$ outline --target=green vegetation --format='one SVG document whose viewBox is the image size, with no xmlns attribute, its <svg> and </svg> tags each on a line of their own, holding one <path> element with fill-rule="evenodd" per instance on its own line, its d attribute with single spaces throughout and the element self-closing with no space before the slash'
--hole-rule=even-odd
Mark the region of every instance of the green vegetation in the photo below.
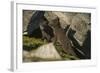
<svg viewBox="0 0 100 73">
<path fill-rule="evenodd" d="M 39 38 L 30 37 L 26 36 L 23 36 L 23 49 L 27 50 L 30 51 L 28 50 L 36 49 L 40 46 L 47 43 L 47 41 L 45 41 Z"/>
<path fill-rule="evenodd" d="M 40 39 L 42 38 L 37 38 L 25 36 L 23 36 L 23 49 L 29 51 L 34 50 L 41 46 L 42 45 L 49 43 L 45 40 Z M 62 60 L 77 60 L 80 59 L 74 56 L 68 55 L 63 51 L 63 50 L 61 46 L 58 42 L 55 42 L 54 45 L 58 52 L 62 58 Z M 32 59 L 30 60 L 35 61 L 56 61 L 52 59 L 47 58 L 49 59 L 44 59 L 37 57 L 32 57 Z M 59 61 L 58 59 L 57 61 Z"/>
</svg>

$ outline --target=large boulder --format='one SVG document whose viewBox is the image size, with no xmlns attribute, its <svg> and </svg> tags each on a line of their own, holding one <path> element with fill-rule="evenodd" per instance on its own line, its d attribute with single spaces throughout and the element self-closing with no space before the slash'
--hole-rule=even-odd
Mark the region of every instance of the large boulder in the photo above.
<svg viewBox="0 0 100 73">
<path fill-rule="evenodd" d="M 23 58 L 23 62 L 32 62 L 32 58 L 29 51 L 23 50 L 23 54 L 22 52 Z"/>
<path fill-rule="evenodd" d="M 55 48 L 53 44 L 54 43 L 48 43 L 50 44 L 46 44 L 41 46 L 36 49 L 31 51 L 27 51 L 23 50 L 23 62 L 27 62 L 38 61 L 49 61 L 53 60 L 51 61 L 58 60 L 62 60 L 62 59 L 58 52 Z"/>
<path fill-rule="evenodd" d="M 47 21 L 51 21 L 53 19 L 58 17 L 59 19 L 60 24 L 63 29 L 66 28 L 69 24 L 70 26 L 73 16 L 77 13 L 64 12 L 59 12 L 55 11 L 57 12 L 51 11 L 47 12 L 46 11 L 44 16 L 49 20 Z"/>
<path fill-rule="evenodd" d="M 73 18 L 71 23 L 71 27 L 70 28 L 74 30 L 75 31 L 76 31 L 75 35 L 74 36 L 75 38 L 79 43 L 81 46 L 86 38 L 87 33 L 90 29 L 91 31 L 91 21 L 90 14 L 86 13 L 78 13 L 80 14 L 76 14 Z"/>
<path fill-rule="evenodd" d="M 57 16 L 51 11 L 48 11 L 47 13 L 46 11 L 44 15 L 46 19 L 50 22 L 51 22 L 53 18 L 54 20 Z"/>
<path fill-rule="evenodd" d="M 61 26 L 64 30 L 68 25 L 71 25 L 71 23 L 73 16 L 77 13 L 65 12 L 53 12 L 55 15 L 59 17 Z"/>
<path fill-rule="evenodd" d="M 38 49 L 36 50 L 31 51 L 31 56 L 33 57 L 37 57 L 47 60 L 61 60 L 61 57 L 55 48 L 53 44 L 54 43 L 50 43 L 45 45 L 38 47 L 40 48 L 36 48 Z"/>
</svg>

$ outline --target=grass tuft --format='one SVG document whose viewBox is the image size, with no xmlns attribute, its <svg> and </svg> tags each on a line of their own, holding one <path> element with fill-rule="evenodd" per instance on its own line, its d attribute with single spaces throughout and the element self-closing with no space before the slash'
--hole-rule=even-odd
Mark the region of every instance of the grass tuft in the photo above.
<svg viewBox="0 0 100 73">
<path fill-rule="evenodd" d="M 29 51 L 33 49 L 37 49 L 38 47 L 47 43 L 47 41 L 45 41 L 39 38 L 30 37 L 26 36 L 23 36 L 23 48 L 24 50 L 28 50 Z"/>
</svg>

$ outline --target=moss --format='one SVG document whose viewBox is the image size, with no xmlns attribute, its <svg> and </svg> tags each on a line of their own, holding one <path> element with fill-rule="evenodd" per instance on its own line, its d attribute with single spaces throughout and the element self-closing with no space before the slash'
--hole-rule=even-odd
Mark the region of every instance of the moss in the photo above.
<svg viewBox="0 0 100 73">
<path fill-rule="evenodd" d="M 38 47 L 47 43 L 47 41 L 45 41 L 39 38 L 30 37 L 26 36 L 23 36 L 23 49 L 29 51 L 33 49 L 37 49 Z"/>
</svg>

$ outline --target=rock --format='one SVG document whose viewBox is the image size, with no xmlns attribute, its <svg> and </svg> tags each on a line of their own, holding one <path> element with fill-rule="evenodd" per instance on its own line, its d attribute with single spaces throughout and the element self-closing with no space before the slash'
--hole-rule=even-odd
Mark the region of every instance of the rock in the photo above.
<svg viewBox="0 0 100 73">
<path fill-rule="evenodd" d="M 56 18 L 57 17 L 52 11 L 48 11 L 47 13 L 46 11 L 44 15 L 46 19 L 50 22 L 51 22 L 51 20 Z"/>
<path fill-rule="evenodd" d="M 29 36 L 33 34 L 34 30 L 38 29 L 40 25 L 41 21 L 41 20 L 44 16 L 45 11 L 36 11 L 32 16 L 29 22 L 29 24 L 27 28 L 27 31 Z"/>
<path fill-rule="evenodd" d="M 23 10 L 23 32 L 26 31 L 27 31 L 27 27 L 31 17 L 35 12 L 36 11 L 30 10 Z"/>
<path fill-rule="evenodd" d="M 60 24 L 63 29 L 67 27 L 67 26 L 72 24 L 71 23 L 73 16 L 77 13 L 65 12 L 53 12 L 54 14 L 58 16 L 60 20 Z"/>
<path fill-rule="evenodd" d="M 23 50 L 23 62 L 32 62 L 32 59 L 30 58 L 32 58 L 29 51 L 27 51 Z"/>
<path fill-rule="evenodd" d="M 53 37 L 54 37 L 53 30 L 48 24 L 47 20 L 46 19 L 42 21 L 40 25 L 40 29 L 42 33 L 42 39 L 45 39 L 49 42 L 51 42 Z"/>
<path fill-rule="evenodd" d="M 90 14 L 86 13 L 87 14 L 83 13 L 78 13 L 80 14 L 76 14 L 73 18 L 72 20 L 71 27 L 70 28 L 76 31 L 75 36 L 74 34 L 75 39 L 79 42 L 80 45 L 82 45 L 86 37 L 87 31 L 91 29 L 91 25 L 89 25 L 91 22 Z"/>
<path fill-rule="evenodd" d="M 31 51 L 31 56 L 33 57 L 37 57 L 47 60 L 61 60 L 61 57 L 55 48 L 53 44 L 54 43 L 51 43 L 41 46 L 35 50 Z"/>
<path fill-rule="evenodd" d="M 52 20 L 52 23 L 51 21 L 49 25 L 53 28 L 55 38 L 55 42 L 59 42 L 59 43 L 62 47 L 64 52 L 69 55 L 77 56 L 74 51 L 71 45 L 71 41 L 69 39 L 67 35 L 66 37 L 66 31 L 65 33 L 64 29 L 62 29 L 60 25 L 59 18 L 56 18 Z"/>
<path fill-rule="evenodd" d="M 91 32 L 89 30 L 87 33 L 86 39 L 84 40 L 82 48 L 83 48 L 82 51 L 84 52 L 87 59 L 91 59 Z"/>
<path fill-rule="evenodd" d="M 73 42 L 75 47 L 79 49 L 82 49 L 82 53 L 83 51 L 85 53 L 85 55 L 90 52 L 86 52 L 88 53 L 85 52 L 84 51 L 86 51 L 86 49 L 89 50 L 90 48 L 85 48 L 84 50 L 82 46 L 84 45 L 84 42 L 87 38 L 87 32 L 90 31 L 91 33 L 91 14 L 89 13 L 84 13 L 70 12 L 54 12 L 50 11 L 52 12 L 46 12 L 45 15 L 46 19 L 47 18 L 50 23 L 51 21 L 51 20 L 57 17 L 59 18 L 60 24 L 62 28 L 68 31 L 68 34 L 66 31 L 66 35 L 67 37 L 69 33 L 71 38 L 71 39 L 69 40 Z M 71 36 L 71 34 L 69 30 L 67 29 L 69 28 L 74 31 L 70 31 L 73 32 Z M 90 54 L 87 56 L 90 57 Z M 89 44 L 88 47 L 90 47 Z M 90 42 L 92 41 L 87 41 Z M 85 57 L 88 58 L 86 56 Z"/>
<path fill-rule="evenodd" d="M 53 60 L 51 61 L 58 60 L 62 60 L 62 59 L 58 52 L 55 48 L 53 44 L 54 43 L 48 43 L 50 44 L 43 45 L 36 49 L 31 51 L 27 51 L 23 50 L 23 62 L 28 62 L 41 61 L 50 61 Z"/>
<path fill-rule="evenodd" d="M 34 11 L 32 14 L 32 11 L 27 11 L 27 10 L 22 13 L 24 14 L 23 17 L 24 17 L 23 22 L 24 26 L 23 29 L 24 31 L 23 35 L 27 35 L 28 33 L 29 36 L 33 36 L 37 38 L 40 37 L 38 38 L 42 37 L 43 39 L 47 39 L 49 42 L 53 36 L 53 31 L 51 27 L 49 26 L 48 25 L 48 20 L 44 17 L 44 13 L 46 12 L 42 11 Z M 26 20 L 26 21 L 25 22 L 25 20 Z M 37 36 L 36 37 L 36 35 L 37 35 Z"/>
<path fill-rule="evenodd" d="M 73 17 L 76 13 L 77 15 L 77 13 L 63 12 L 59 12 L 49 11 L 50 12 L 45 12 L 45 15 L 44 15 L 48 20 L 49 22 L 53 19 L 57 17 L 59 18 L 61 27 L 64 28 L 68 26 L 66 25 L 70 25 Z"/>
</svg>

